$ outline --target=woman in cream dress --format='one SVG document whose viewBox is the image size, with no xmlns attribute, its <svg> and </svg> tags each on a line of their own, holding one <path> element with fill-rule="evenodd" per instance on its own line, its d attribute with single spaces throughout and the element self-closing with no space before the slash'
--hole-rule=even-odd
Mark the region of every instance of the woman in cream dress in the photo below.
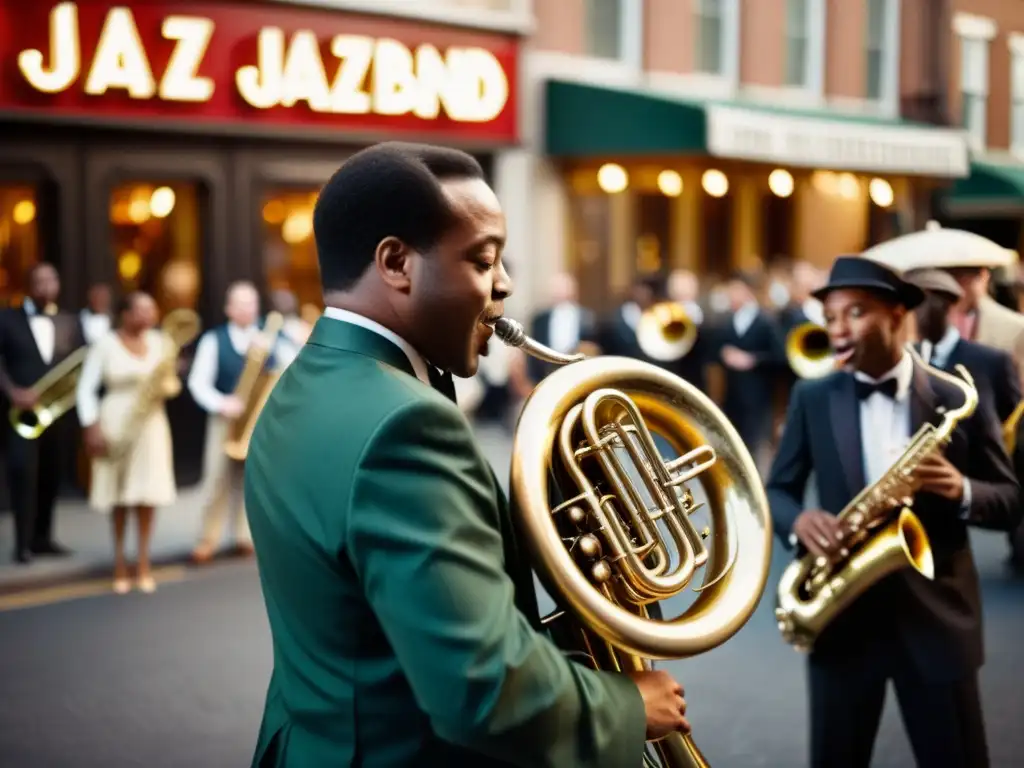
<svg viewBox="0 0 1024 768">
<path fill-rule="evenodd" d="M 170 505 L 176 499 L 171 432 L 165 409 L 162 404 L 130 428 L 131 415 L 140 391 L 165 354 L 165 340 L 156 328 L 157 310 L 154 300 L 147 294 L 136 292 L 126 296 L 118 308 L 114 329 L 93 344 L 83 365 L 77 388 L 77 408 L 87 451 L 92 459 L 89 504 L 95 511 L 113 511 L 114 563 L 114 591 L 122 595 L 131 589 L 125 554 L 125 537 L 129 512 L 135 509 L 138 522 L 138 551 L 137 584 L 141 591 L 149 593 L 155 590 L 155 583 L 150 573 L 150 545 L 155 507 Z M 109 449 L 119 441 L 126 429 L 134 437 L 129 447 L 118 459 L 109 456 Z"/>
</svg>

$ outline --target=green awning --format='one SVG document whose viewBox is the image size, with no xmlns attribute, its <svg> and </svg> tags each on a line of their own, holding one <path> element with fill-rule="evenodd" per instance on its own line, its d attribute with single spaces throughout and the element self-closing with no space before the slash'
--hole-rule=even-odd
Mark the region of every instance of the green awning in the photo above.
<svg viewBox="0 0 1024 768">
<path fill-rule="evenodd" d="M 958 179 L 946 196 L 944 203 L 949 212 L 993 212 L 1024 209 L 1024 164 L 1011 158 L 1000 160 L 988 158 L 978 158 L 971 161 L 970 174 L 967 178 Z"/>
<path fill-rule="evenodd" d="M 705 155 L 786 166 L 954 178 L 967 176 L 969 152 L 961 131 L 866 115 L 851 115 L 822 110 L 786 110 L 752 103 L 686 100 L 640 88 L 629 90 L 554 79 L 545 82 L 545 144 L 548 155 L 566 158 L 594 158 L 667 155 Z"/>
</svg>

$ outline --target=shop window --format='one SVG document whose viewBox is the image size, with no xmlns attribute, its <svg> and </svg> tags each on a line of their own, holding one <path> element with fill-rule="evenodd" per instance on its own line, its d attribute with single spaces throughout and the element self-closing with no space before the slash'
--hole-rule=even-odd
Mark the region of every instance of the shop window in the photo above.
<svg viewBox="0 0 1024 768">
<path fill-rule="evenodd" d="M 153 295 L 163 313 L 178 308 L 197 309 L 201 287 L 201 228 L 199 218 L 201 189 L 197 184 L 186 182 L 166 182 L 154 180 L 124 182 L 115 187 L 111 193 L 109 214 L 117 284 L 120 294 L 139 289 Z"/>
<path fill-rule="evenodd" d="M 732 260 L 733 232 L 733 194 L 727 193 L 718 197 L 707 194 L 701 195 L 701 212 L 700 219 L 703 223 L 703 246 L 701 250 L 701 258 L 700 271 L 713 280 L 726 278 L 733 268 Z"/>
<path fill-rule="evenodd" d="M 261 211 L 263 234 L 263 259 L 267 291 L 271 292 L 281 290 L 288 291 L 295 295 L 304 317 L 315 318 L 322 309 L 322 288 L 320 282 L 317 251 L 313 234 L 313 212 L 318 193 L 317 188 L 281 188 L 271 190 L 264 196 Z"/>
<path fill-rule="evenodd" d="M 635 277 L 641 278 L 654 275 L 666 269 L 670 261 L 670 243 L 672 198 L 659 192 L 655 193 L 639 193 L 635 195 L 637 220 L 634 271 Z"/>
<path fill-rule="evenodd" d="M 34 187 L 24 185 L 0 183 L 0 308 L 18 305 L 24 294 L 26 273 L 30 267 L 40 260 L 38 196 Z"/>
</svg>

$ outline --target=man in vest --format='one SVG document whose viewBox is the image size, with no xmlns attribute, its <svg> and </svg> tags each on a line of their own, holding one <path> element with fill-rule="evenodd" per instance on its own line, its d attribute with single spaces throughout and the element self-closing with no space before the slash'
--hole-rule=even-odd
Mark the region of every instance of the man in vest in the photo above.
<svg viewBox="0 0 1024 768">
<path fill-rule="evenodd" d="M 225 310 L 227 322 L 206 331 L 200 339 L 188 380 L 188 388 L 193 398 L 209 415 L 204 457 L 204 473 L 209 495 L 205 509 L 199 541 L 193 552 L 194 562 L 205 563 L 212 558 L 219 544 L 226 519 L 230 514 L 233 518 L 235 546 L 239 553 L 247 555 L 253 551 L 243 500 L 243 461 L 232 460 L 225 452 L 224 446 L 231 420 L 243 412 L 246 404 L 234 394 L 252 342 L 259 343 L 261 324 L 259 320 L 260 302 L 258 292 L 252 283 L 243 281 L 232 284 L 227 291 Z M 267 366 L 274 366 L 273 358 L 267 361 Z"/>
</svg>

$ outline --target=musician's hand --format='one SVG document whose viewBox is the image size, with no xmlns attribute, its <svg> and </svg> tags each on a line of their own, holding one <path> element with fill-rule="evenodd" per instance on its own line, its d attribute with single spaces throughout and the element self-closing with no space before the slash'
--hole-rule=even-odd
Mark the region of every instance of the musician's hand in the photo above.
<svg viewBox="0 0 1024 768">
<path fill-rule="evenodd" d="M 754 367 L 756 360 L 754 356 L 750 353 L 731 345 L 727 345 L 722 350 L 721 357 L 726 366 L 735 370 L 747 371 Z"/>
<path fill-rule="evenodd" d="M 641 694 L 646 712 L 647 727 L 646 738 L 652 740 L 659 739 L 675 731 L 689 733 L 690 725 L 685 717 L 686 705 L 683 695 L 683 687 L 664 670 L 654 670 L 628 673 L 637 686 Z"/>
<path fill-rule="evenodd" d="M 240 415 L 244 409 L 244 405 L 240 399 L 232 395 L 228 395 L 222 402 L 220 410 L 221 415 L 230 418 L 234 418 Z"/>
<path fill-rule="evenodd" d="M 841 528 L 838 518 L 831 514 L 820 510 L 805 510 L 797 517 L 792 530 L 810 553 L 817 557 L 830 557 L 841 549 L 843 543 Z"/>
<path fill-rule="evenodd" d="M 13 406 L 23 411 L 31 410 L 37 404 L 38 399 L 34 391 L 28 388 L 20 388 L 12 387 L 10 393 L 10 398 Z"/>
<path fill-rule="evenodd" d="M 953 501 L 960 501 L 963 497 L 963 476 L 943 455 L 934 454 L 921 461 L 915 472 L 915 480 L 919 490 L 932 493 Z"/>
<path fill-rule="evenodd" d="M 93 458 L 104 457 L 107 453 L 107 444 L 98 424 L 93 424 L 83 430 L 83 439 L 85 448 L 88 455 Z"/>
</svg>

